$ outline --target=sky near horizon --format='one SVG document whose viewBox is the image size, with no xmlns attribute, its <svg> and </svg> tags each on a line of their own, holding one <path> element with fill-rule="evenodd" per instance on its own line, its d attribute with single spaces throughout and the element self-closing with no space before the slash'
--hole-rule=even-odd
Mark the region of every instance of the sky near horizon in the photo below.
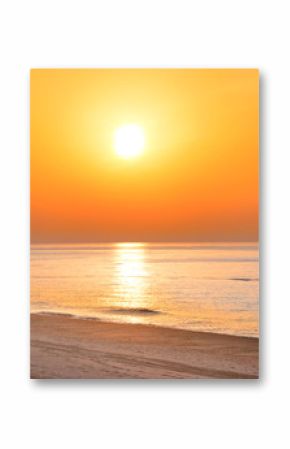
<svg viewBox="0 0 290 449">
<path fill-rule="evenodd" d="M 123 241 L 258 241 L 258 200 L 259 72 L 255 69 L 32 69 L 31 74 L 31 243 Z M 114 137 L 117 129 L 128 124 L 134 124 L 144 131 L 144 148 L 139 156 L 129 159 L 119 158 L 114 145 Z"/>
</svg>

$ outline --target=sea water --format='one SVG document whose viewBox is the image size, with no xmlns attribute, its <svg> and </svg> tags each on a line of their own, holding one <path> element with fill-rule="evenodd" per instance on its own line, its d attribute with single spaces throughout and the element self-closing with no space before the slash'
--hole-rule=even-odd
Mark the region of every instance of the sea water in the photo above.
<svg viewBox="0 0 290 449">
<path fill-rule="evenodd" d="M 102 243 L 98 244 L 63 244 L 33 245 L 31 249 L 31 313 L 59 313 L 108 321 L 149 324 L 198 331 L 250 336 L 258 336 L 258 314 L 259 280 L 258 245 L 253 243 Z"/>
</svg>

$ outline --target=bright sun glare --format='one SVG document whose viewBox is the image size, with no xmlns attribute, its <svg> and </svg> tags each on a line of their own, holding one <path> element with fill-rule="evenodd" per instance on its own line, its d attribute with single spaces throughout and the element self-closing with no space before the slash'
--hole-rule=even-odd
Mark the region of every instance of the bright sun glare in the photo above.
<svg viewBox="0 0 290 449">
<path fill-rule="evenodd" d="M 144 134 L 143 130 L 139 125 L 133 124 L 128 124 L 120 127 L 116 130 L 115 135 L 115 149 L 117 154 L 121 157 L 126 158 L 130 158 L 138 156 L 142 151 L 144 147 Z"/>
</svg>

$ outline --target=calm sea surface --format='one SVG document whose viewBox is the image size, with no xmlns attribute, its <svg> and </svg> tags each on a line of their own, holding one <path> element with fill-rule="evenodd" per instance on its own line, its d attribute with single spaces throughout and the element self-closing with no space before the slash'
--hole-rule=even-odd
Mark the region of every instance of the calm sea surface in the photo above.
<svg viewBox="0 0 290 449">
<path fill-rule="evenodd" d="M 108 321 L 150 324 L 201 331 L 254 336 L 258 336 L 258 296 L 259 292 L 258 245 L 251 243 L 212 244 L 188 243 L 121 243 L 117 244 L 35 245 L 31 247 L 31 312 L 62 313 L 85 317 L 92 317 Z"/>
</svg>

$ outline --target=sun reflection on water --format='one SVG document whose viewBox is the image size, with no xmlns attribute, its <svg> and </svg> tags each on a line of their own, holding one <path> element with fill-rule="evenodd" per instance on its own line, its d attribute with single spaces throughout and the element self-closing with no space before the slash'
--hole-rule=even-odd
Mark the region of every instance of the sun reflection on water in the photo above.
<svg viewBox="0 0 290 449">
<path fill-rule="evenodd" d="M 142 311 L 147 310 L 149 306 L 148 295 L 148 278 L 149 274 L 145 268 L 145 261 L 146 245 L 137 243 L 118 243 L 115 247 L 115 288 L 114 297 L 115 295 L 115 307 L 120 314 L 126 313 L 126 321 L 134 323 L 139 322 L 143 322 Z"/>
</svg>

